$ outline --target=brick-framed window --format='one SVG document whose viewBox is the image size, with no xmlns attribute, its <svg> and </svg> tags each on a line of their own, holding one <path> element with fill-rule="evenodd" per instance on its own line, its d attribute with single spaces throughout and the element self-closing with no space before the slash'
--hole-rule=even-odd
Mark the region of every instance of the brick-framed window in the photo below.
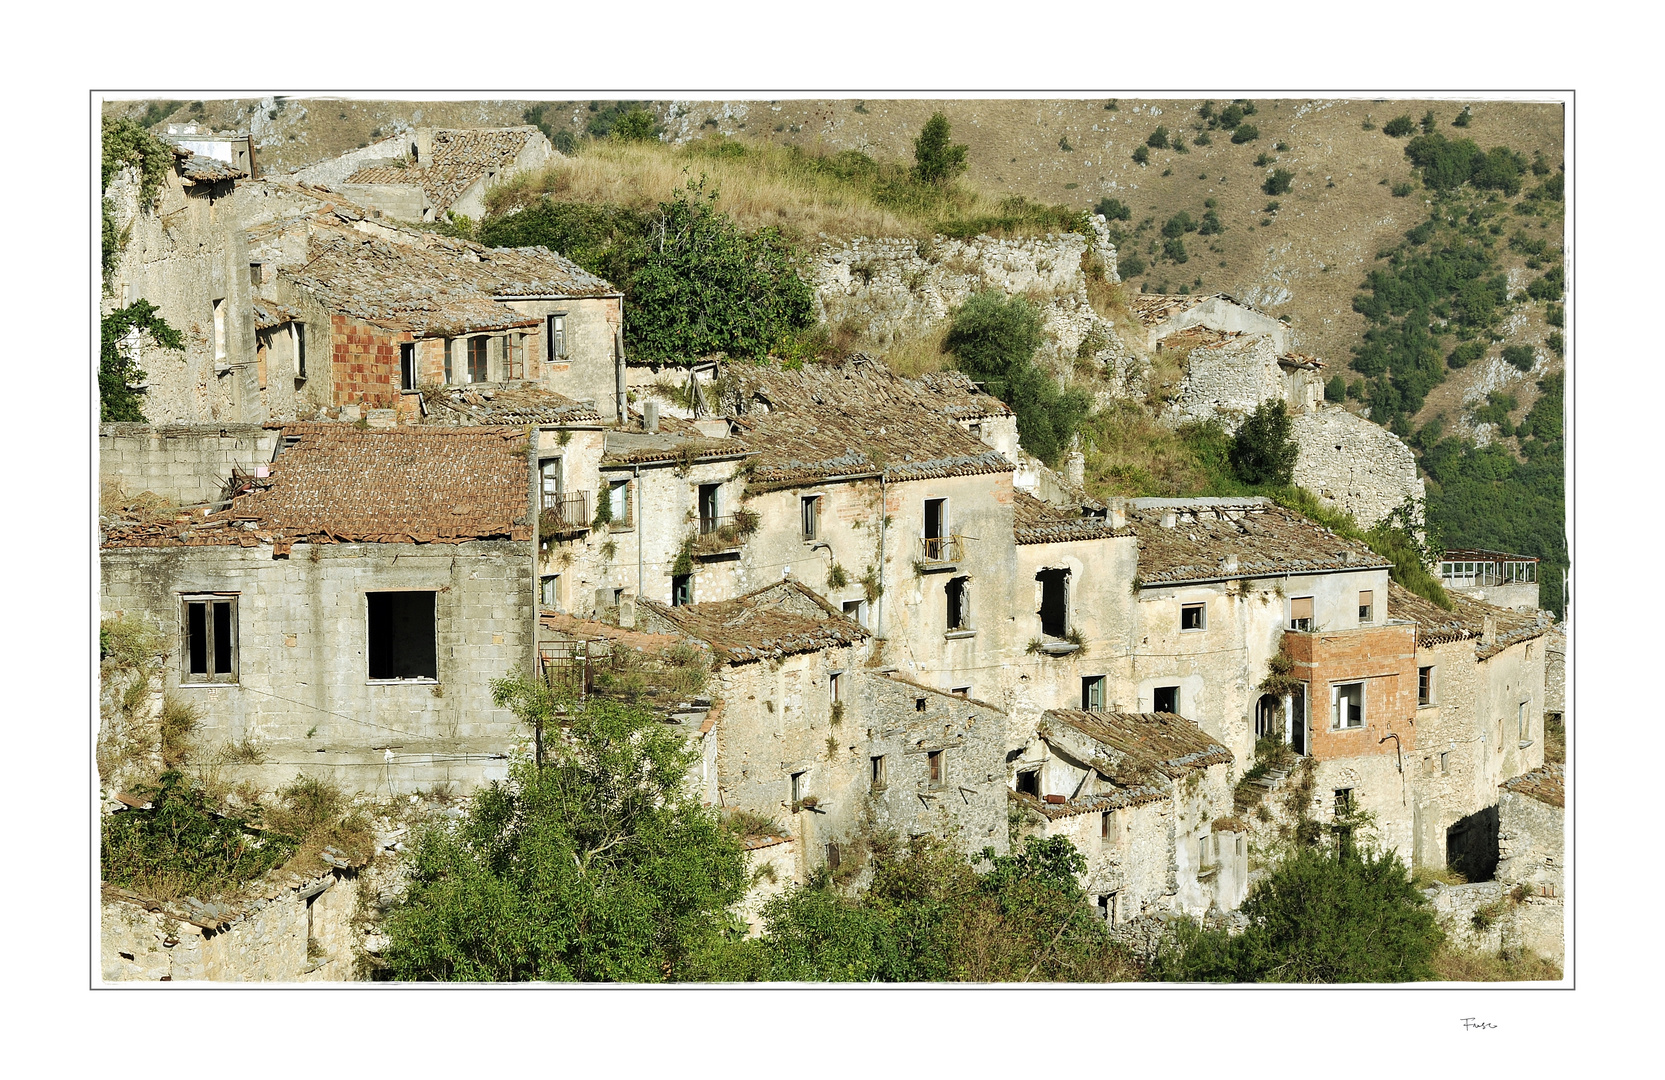
<svg viewBox="0 0 1665 1080">
<path fill-rule="evenodd" d="M 1365 699 L 1365 684 L 1361 681 L 1331 684 L 1332 708 L 1332 728 L 1339 730 L 1357 729 L 1364 727 Z"/>
<path fill-rule="evenodd" d="M 400 390 L 405 391 L 412 391 L 416 389 L 417 381 L 417 373 L 414 342 L 406 342 L 399 345 L 400 361 Z"/>
<path fill-rule="evenodd" d="M 238 624 L 236 595 L 187 595 L 182 598 L 182 664 L 181 685 L 238 682 Z"/>
</svg>

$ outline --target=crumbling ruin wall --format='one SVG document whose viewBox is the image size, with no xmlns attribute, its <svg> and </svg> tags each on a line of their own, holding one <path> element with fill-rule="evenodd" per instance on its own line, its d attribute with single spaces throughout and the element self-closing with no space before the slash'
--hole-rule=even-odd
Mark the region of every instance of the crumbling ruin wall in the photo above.
<svg viewBox="0 0 1665 1080">
<path fill-rule="evenodd" d="M 1393 433 L 1340 407 L 1326 407 L 1295 414 L 1291 434 L 1300 450 L 1293 477 L 1294 483 L 1313 492 L 1325 505 L 1351 513 L 1362 527 L 1372 527 L 1409 499 L 1419 504 L 1425 499 L 1425 488 L 1411 450 Z"/>
<path fill-rule="evenodd" d="M 99 425 L 99 463 L 101 486 L 114 484 L 121 496 L 132 497 L 148 490 L 173 505 L 189 505 L 218 500 L 234 468 L 253 474 L 257 466 L 270 463 L 279 431 L 255 425 L 185 425 L 163 426 L 125 423 Z"/>
<path fill-rule="evenodd" d="M 976 292 L 992 288 L 1008 294 L 1047 298 L 1041 303 L 1047 340 L 1039 359 L 1069 366 L 1089 336 L 1097 332 L 1087 349 L 1100 364 L 1118 365 L 1128 356 L 1109 321 L 1098 315 L 1087 301 L 1084 255 L 1099 260 L 1109 281 L 1117 281 L 1117 255 L 1102 218 L 1095 218 L 1093 238 L 1074 233 L 1007 239 L 980 236 L 966 240 L 949 239 L 861 238 L 825 243 L 811 261 L 807 278 L 815 294 L 817 316 L 829 326 L 850 325 L 880 349 L 930 332 L 948 319 L 952 310 Z"/>
<path fill-rule="evenodd" d="M 101 971 L 104 981 L 157 981 L 276 982 L 343 981 L 355 979 L 358 932 L 354 924 L 359 887 L 356 874 L 334 870 L 311 880 L 290 879 L 237 904 L 193 903 L 194 898 L 162 904 L 122 890 L 106 889 L 101 907 Z"/>
<path fill-rule="evenodd" d="M 1514 913 L 1514 929 L 1522 945 L 1543 956 L 1560 961 L 1564 951 L 1564 810 L 1524 794 L 1505 789 L 1499 793 L 1498 814 L 1499 860 L 1496 871 L 1497 880 L 1507 886 L 1524 886 L 1524 893 Z"/>
<path fill-rule="evenodd" d="M 1190 350 L 1186 360 L 1186 373 L 1180 385 L 1178 396 L 1164 416 L 1165 420 L 1177 423 L 1216 420 L 1229 431 L 1235 431 L 1255 408 L 1268 399 L 1283 399 L 1285 392 L 1285 379 L 1277 362 L 1277 352 L 1272 337 L 1264 334 L 1232 339 L 1215 344 L 1200 344 Z"/>
</svg>

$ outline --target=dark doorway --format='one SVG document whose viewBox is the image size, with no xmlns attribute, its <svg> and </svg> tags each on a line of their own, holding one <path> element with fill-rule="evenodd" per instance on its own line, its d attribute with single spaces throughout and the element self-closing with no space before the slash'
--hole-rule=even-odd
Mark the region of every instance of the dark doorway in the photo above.
<svg viewBox="0 0 1665 1080">
<path fill-rule="evenodd" d="M 1303 684 L 1295 688 L 1291 695 L 1290 740 L 1291 749 L 1297 754 L 1304 755 L 1308 754 L 1307 739 L 1307 706 L 1305 685 Z"/>
<path fill-rule="evenodd" d="M 1036 580 L 1041 583 L 1041 604 L 1039 612 L 1041 623 L 1041 633 L 1045 636 L 1061 638 L 1067 634 L 1067 587 L 1069 571 L 1065 569 L 1048 569 L 1037 574 Z"/>
<path fill-rule="evenodd" d="M 437 679 L 437 658 L 435 616 L 435 593 L 430 591 L 372 592 L 366 594 L 368 611 L 368 678 L 382 680 L 409 679 Z"/>
<path fill-rule="evenodd" d="M 1283 736 L 1283 719 L 1281 701 L 1276 695 L 1266 694 L 1259 698 L 1256 709 L 1255 728 L 1257 738 L 1274 738 L 1281 743 Z"/>
<path fill-rule="evenodd" d="M 1460 873 L 1470 882 L 1488 881 L 1493 879 L 1499 856 L 1498 845 L 1498 813 L 1496 805 L 1480 809 L 1458 820 L 1448 828 L 1446 841 L 1447 865 Z"/>
<path fill-rule="evenodd" d="M 701 484 L 698 489 L 698 511 L 700 518 L 700 535 L 706 535 L 715 531 L 719 528 L 718 516 L 718 484 Z"/>
<path fill-rule="evenodd" d="M 954 577 L 946 585 L 946 627 L 949 632 L 969 629 L 971 625 L 969 614 L 969 579 L 965 577 Z"/>
<path fill-rule="evenodd" d="M 1032 769 L 1017 773 L 1016 784 L 1016 790 L 1020 793 L 1029 795 L 1036 798 L 1040 798 L 1040 769 Z"/>
<path fill-rule="evenodd" d="M 1179 686 L 1160 686 L 1153 689 L 1153 712 L 1179 714 Z"/>
</svg>

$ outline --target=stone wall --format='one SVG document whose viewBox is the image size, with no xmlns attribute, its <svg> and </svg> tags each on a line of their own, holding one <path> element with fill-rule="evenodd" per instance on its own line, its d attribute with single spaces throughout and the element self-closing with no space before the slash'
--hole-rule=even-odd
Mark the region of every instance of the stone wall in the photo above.
<svg viewBox="0 0 1665 1080">
<path fill-rule="evenodd" d="M 1564 953 L 1564 878 L 1565 810 L 1518 792 L 1504 790 L 1499 793 L 1498 814 L 1499 861 L 1496 872 L 1497 881 L 1510 886 L 1524 886 L 1526 892 L 1515 914 L 1515 929 L 1522 945 L 1539 954 L 1560 961 Z"/>
<path fill-rule="evenodd" d="M 122 496 L 131 497 L 148 491 L 178 506 L 219 500 L 234 467 L 249 473 L 271 461 L 279 432 L 250 424 L 157 426 L 125 423 L 99 425 L 99 462 L 101 486 L 114 484 Z"/>
<path fill-rule="evenodd" d="M 892 238 L 860 238 L 824 243 L 809 263 L 807 279 L 815 293 L 817 316 L 830 326 L 853 324 L 876 348 L 888 348 L 904 338 L 922 336 L 947 320 L 952 309 L 980 290 L 995 289 L 1007 294 L 1046 297 L 1042 304 L 1048 342 L 1041 356 L 1069 363 L 1088 334 L 1097 329 L 1105 342 L 1096 357 L 1102 362 L 1126 355 L 1109 322 L 1096 314 L 1087 302 L 1084 262 L 1096 257 L 1109 280 L 1117 282 L 1116 255 L 1103 218 L 1094 218 L 1094 237 L 1071 233 L 999 240 L 984 235 L 960 241 L 940 236 L 927 240 Z"/>
<path fill-rule="evenodd" d="M 1229 431 L 1235 431 L 1246 417 L 1265 400 L 1285 397 L 1286 379 L 1277 361 L 1278 355 L 1273 337 L 1264 333 L 1217 342 L 1197 344 L 1186 355 L 1184 376 L 1179 386 L 1178 395 L 1164 415 L 1164 421 L 1175 423 L 1216 420 Z"/>
<path fill-rule="evenodd" d="M 1395 434 L 1338 406 L 1312 409 L 1295 415 L 1291 433 L 1300 450 L 1293 477 L 1294 483 L 1313 492 L 1325 505 L 1351 513 L 1361 526 L 1368 528 L 1382 520 L 1408 498 L 1419 504 L 1425 499 L 1425 488 L 1412 453 Z"/>
<path fill-rule="evenodd" d="M 455 783 L 463 789 L 506 775 L 506 755 L 525 734 L 513 715 L 492 705 L 489 682 L 512 671 L 527 671 L 532 653 L 530 545 L 516 542 L 472 542 L 463 544 L 297 544 L 288 557 L 275 557 L 271 546 L 111 549 L 101 552 L 100 598 L 103 617 L 136 616 L 162 631 L 169 655 L 162 674 L 167 691 L 204 712 L 196 737 L 205 760 L 230 743 L 261 747 L 264 764 L 227 766 L 229 781 L 248 779 L 268 788 L 288 782 L 299 772 L 333 777 L 347 789 L 402 796 L 436 784 Z M 438 680 L 371 681 L 367 671 L 367 590 L 433 590 Z M 226 593 L 236 597 L 237 654 L 235 682 L 181 685 L 181 594 Z"/>
<path fill-rule="evenodd" d="M 1544 712 L 1558 714 L 1565 718 L 1566 690 L 1566 654 L 1567 636 L 1565 623 L 1557 623 L 1544 637 L 1546 654 L 1544 704 Z"/>
<path fill-rule="evenodd" d="M 161 905 L 120 889 L 106 889 L 101 907 L 101 974 L 104 981 L 137 981 L 296 982 L 353 980 L 356 976 L 356 948 L 360 935 L 354 924 L 360 884 L 354 872 L 334 870 L 310 880 L 273 885 L 241 904 L 193 904 L 188 900 Z"/>
</svg>

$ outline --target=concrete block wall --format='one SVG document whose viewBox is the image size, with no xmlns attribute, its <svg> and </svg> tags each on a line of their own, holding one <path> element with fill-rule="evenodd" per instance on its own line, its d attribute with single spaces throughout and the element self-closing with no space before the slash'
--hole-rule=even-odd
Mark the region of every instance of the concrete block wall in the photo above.
<svg viewBox="0 0 1665 1080">
<path fill-rule="evenodd" d="M 348 790 L 401 796 L 442 783 L 466 790 L 506 775 L 506 755 L 527 738 L 522 724 L 491 703 L 490 680 L 529 669 L 532 653 L 530 550 L 526 543 L 485 541 L 455 545 L 299 544 L 287 558 L 274 558 L 271 546 L 104 550 L 99 597 L 103 616 L 136 615 L 161 630 L 170 644 L 163 675 L 168 692 L 204 711 L 196 738 L 203 761 L 230 743 L 252 743 L 262 749 L 263 763 L 226 767 L 239 778 L 273 789 L 303 774 L 332 778 Z M 434 590 L 439 680 L 369 681 L 366 591 Z M 181 596 L 210 591 L 237 595 L 238 683 L 181 686 Z"/>
<path fill-rule="evenodd" d="M 249 472 L 271 461 L 279 432 L 251 424 L 157 425 L 133 424 L 102 424 L 99 429 L 99 464 L 101 485 L 114 483 L 129 498 L 147 490 L 179 506 L 218 500 L 234 468 Z"/>
</svg>

